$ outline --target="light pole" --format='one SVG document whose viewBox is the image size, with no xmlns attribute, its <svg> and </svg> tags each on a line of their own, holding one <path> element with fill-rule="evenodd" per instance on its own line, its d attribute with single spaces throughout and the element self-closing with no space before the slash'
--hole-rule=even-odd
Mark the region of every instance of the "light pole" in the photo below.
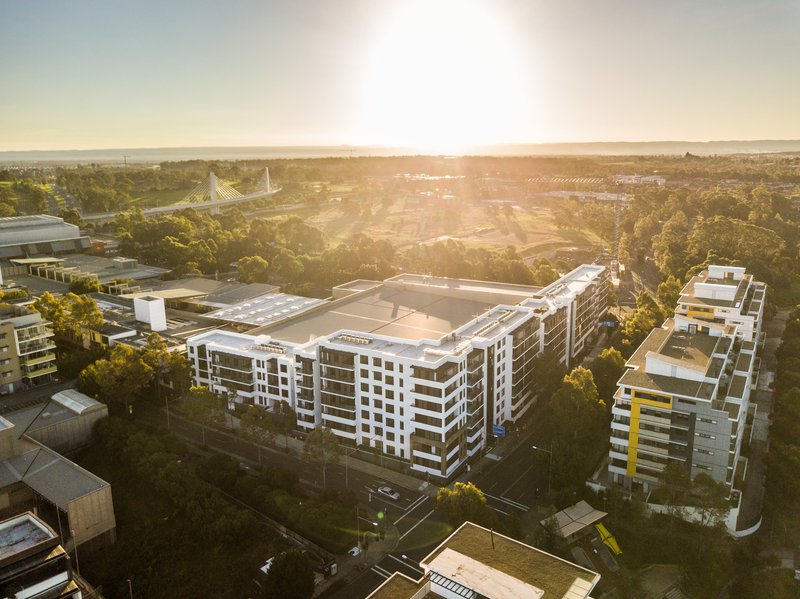
<svg viewBox="0 0 800 599">
<path fill-rule="evenodd" d="M 70 531 L 72 535 L 74 554 L 75 554 L 76 568 L 78 575 L 80 575 L 79 561 L 78 554 L 77 543 L 74 529 L 70 529 Z"/>
<path fill-rule="evenodd" d="M 129 599 L 133 599 L 132 588 L 132 584 L 131 579 L 126 579 L 127 583 L 128 583 L 129 595 Z"/>
<path fill-rule="evenodd" d="M 345 451 L 345 475 L 346 489 L 349 489 L 348 466 L 349 468 L 349 456 L 353 453 L 358 450 L 358 446 L 349 451 Z"/>
<path fill-rule="evenodd" d="M 534 450 L 545 452 L 549 454 L 548 470 L 548 485 L 547 490 L 548 498 L 550 494 L 552 462 L 552 450 L 541 448 L 534 445 L 530 447 Z"/>
</svg>

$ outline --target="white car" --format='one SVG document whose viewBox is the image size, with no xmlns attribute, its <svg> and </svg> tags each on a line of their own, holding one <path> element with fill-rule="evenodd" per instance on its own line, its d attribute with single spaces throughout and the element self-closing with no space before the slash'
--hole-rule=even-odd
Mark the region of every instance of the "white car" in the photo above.
<svg viewBox="0 0 800 599">
<path fill-rule="evenodd" d="M 400 500 L 400 495 L 398 492 L 387 486 L 382 486 L 377 489 L 378 493 L 394 501 Z"/>
</svg>

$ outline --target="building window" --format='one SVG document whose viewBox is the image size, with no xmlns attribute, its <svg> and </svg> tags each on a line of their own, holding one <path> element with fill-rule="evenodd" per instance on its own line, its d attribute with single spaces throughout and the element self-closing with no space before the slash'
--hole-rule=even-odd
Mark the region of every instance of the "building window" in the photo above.
<svg viewBox="0 0 800 599">
<path fill-rule="evenodd" d="M 378 367 L 380 367 L 382 362 L 380 358 L 373 358 L 373 366 Z"/>
<path fill-rule="evenodd" d="M 361 369 L 360 373 L 362 378 L 369 378 L 369 374 L 367 370 L 363 369 Z"/>
<path fill-rule="evenodd" d="M 369 385 L 366 383 L 361 383 L 360 387 L 362 392 L 368 392 L 369 390 Z"/>
<path fill-rule="evenodd" d="M 368 424 L 362 424 L 362 432 L 367 433 L 369 433 L 370 428 Z"/>
<path fill-rule="evenodd" d="M 393 363 L 394 362 L 388 362 L 388 360 L 385 364 L 385 370 L 392 370 L 394 366 Z"/>
<path fill-rule="evenodd" d="M 389 399 L 394 399 L 394 391 L 390 390 L 387 389 L 385 395 L 386 398 Z"/>
<path fill-rule="evenodd" d="M 360 363 L 363 364 L 368 364 L 369 359 L 367 356 L 363 355 L 360 358 Z"/>
</svg>

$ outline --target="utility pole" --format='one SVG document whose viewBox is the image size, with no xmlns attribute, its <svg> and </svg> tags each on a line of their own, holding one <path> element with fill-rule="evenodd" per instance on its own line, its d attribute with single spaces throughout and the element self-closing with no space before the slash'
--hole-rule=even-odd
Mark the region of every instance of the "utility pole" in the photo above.
<svg viewBox="0 0 800 599">
<path fill-rule="evenodd" d="M 127 155 L 125 155 L 123 156 L 125 169 L 127 171 L 128 166 L 127 159 L 129 156 Z"/>
</svg>

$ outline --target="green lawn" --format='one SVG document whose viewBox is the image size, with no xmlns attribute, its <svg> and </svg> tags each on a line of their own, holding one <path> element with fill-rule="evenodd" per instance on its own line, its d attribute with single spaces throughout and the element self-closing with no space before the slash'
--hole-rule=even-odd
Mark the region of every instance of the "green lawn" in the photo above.
<svg viewBox="0 0 800 599">
<path fill-rule="evenodd" d="M 179 203 L 193 188 L 183 188 L 176 190 L 167 190 L 150 192 L 131 199 L 131 207 L 146 208 L 160 206 L 166 206 Z"/>
</svg>

